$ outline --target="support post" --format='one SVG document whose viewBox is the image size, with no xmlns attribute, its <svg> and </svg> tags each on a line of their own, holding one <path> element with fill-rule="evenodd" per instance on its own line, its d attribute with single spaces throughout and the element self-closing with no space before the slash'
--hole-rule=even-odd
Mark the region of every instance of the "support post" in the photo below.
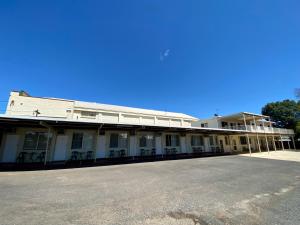
<svg viewBox="0 0 300 225">
<path fill-rule="evenodd" d="M 50 137 L 50 126 L 48 129 L 47 138 L 46 147 L 45 154 L 44 165 L 46 165 L 47 161 L 48 153 L 48 149 Z"/>
<path fill-rule="evenodd" d="M 294 137 L 293 135 L 292 137 L 291 137 L 294 149 L 295 151 L 296 149 Z"/>
<path fill-rule="evenodd" d="M 288 145 L 289 151 L 291 149 L 290 146 L 290 140 L 288 140 Z"/>
<path fill-rule="evenodd" d="M 228 136 L 229 140 L 230 148 L 231 148 L 231 152 L 234 152 L 233 144 L 232 137 L 231 135 Z"/>
<path fill-rule="evenodd" d="M 255 123 L 256 136 L 258 147 L 259 148 L 259 152 L 261 152 L 261 148 L 259 139 L 257 130 L 257 126 L 256 121 L 254 116 L 253 114 L 254 125 Z"/>
<path fill-rule="evenodd" d="M 268 151 L 268 155 L 269 153 L 269 147 L 268 140 L 265 130 L 265 124 L 263 120 L 262 122 L 263 124 L 264 134 L 266 142 L 267 149 Z"/>
<path fill-rule="evenodd" d="M 100 135 L 103 124 L 102 124 L 98 127 L 98 131 L 96 132 L 98 132 L 96 136 L 98 137 Z M 94 162 L 98 161 L 97 160 L 97 148 L 95 149 L 94 158 Z"/>
<path fill-rule="evenodd" d="M 250 156 L 251 156 L 252 151 L 251 153 L 251 147 L 249 138 L 249 134 L 248 133 L 246 133 L 247 140 L 249 152 Z M 243 113 L 244 126 L 245 124 L 246 131 L 248 132 L 246 121 L 245 116 Z"/>
<path fill-rule="evenodd" d="M 284 148 L 284 146 L 281 134 L 280 133 L 280 137 L 282 148 L 282 150 L 286 150 Z"/>
<path fill-rule="evenodd" d="M 275 138 L 273 134 L 272 136 L 273 144 L 275 152 L 276 151 L 277 151 L 276 143 L 275 142 Z"/>
<path fill-rule="evenodd" d="M 272 138 L 273 142 L 274 150 L 277 151 L 277 149 L 275 141 L 274 133 L 274 129 L 272 125 L 271 118 L 269 117 L 270 126 L 272 129 Z"/>
<path fill-rule="evenodd" d="M 269 145 L 267 135 L 265 134 L 266 145 L 267 147 L 268 153 L 269 155 Z"/>
<path fill-rule="evenodd" d="M 48 128 L 47 137 L 46 147 L 45 152 L 44 164 L 45 166 L 47 162 L 48 152 L 50 137 L 51 126 L 50 126 L 46 123 L 42 121 L 40 121 L 39 124 L 44 127 Z"/>
</svg>

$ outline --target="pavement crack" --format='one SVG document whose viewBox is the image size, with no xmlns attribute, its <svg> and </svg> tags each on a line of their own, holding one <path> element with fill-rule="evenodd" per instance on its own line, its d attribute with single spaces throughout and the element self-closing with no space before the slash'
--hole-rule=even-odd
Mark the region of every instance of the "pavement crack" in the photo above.
<svg viewBox="0 0 300 225">
<path fill-rule="evenodd" d="M 194 225 L 208 225 L 208 223 L 204 220 L 200 218 L 201 217 L 191 213 L 186 213 L 182 211 L 175 211 L 177 212 L 172 212 L 168 213 L 168 217 L 169 216 L 177 220 L 184 219 L 189 219 L 193 221 Z"/>
</svg>

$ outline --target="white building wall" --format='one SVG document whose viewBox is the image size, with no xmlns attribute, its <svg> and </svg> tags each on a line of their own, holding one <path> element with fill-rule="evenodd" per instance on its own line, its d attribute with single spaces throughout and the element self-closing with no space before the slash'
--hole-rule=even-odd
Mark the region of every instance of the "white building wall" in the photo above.
<svg viewBox="0 0 300 225">
<path fill-rule="evenodd" d="M 179 127 L 181 126 L 181 120 L 179 120 L 171 119 L 170 124 L 170 126 Z"/>
<path fill-rule="evenodd" d="M 170 126 L 170 119 L 166 118 L 163 118 L 157 117 L 157 124 L 156 125 L 166 126 Z"/>
<path fill-rule="evenodd" d="M 34 111 L 38 110 L 40 114 L 39 115 L 39 116 L 50 117 L 63 118 L 67 118 L 67 111 L 68 109 L 72 109 L 73 105 L 73 102 L 64 100 L 55 99 L 41 98 L 31 97 L 19 96 L 19 92 L 11 92 L 11 93 L 7 107 L 6 114 L 9 115 L 29 116 L 33 116 L 35 115 Z"/>
<path fill-rule="evenodd" d="M 106 140 L 105 135 L 99 135 L 97 136 L 96 147 L 96 158 L 105 158 L 105 152 Z"/>
<path fill-rule="evenodd" d="M 183 120 L 183 125 L 182 123 L 183 127 L 191 127 L 192 126 L 192 122 L 191 121 Z"/>
<path fill-rule="evenodd" d="M 56 140 L 54 151 L 53 161 L 62 161 L 67 160 L 67 148 L 68 138 L 70 138 L 66 135 L 57 135 Z"/>
<path fill-rule="evenodd" d="M 142 116 L 141 119 L 141 124 L 150 125 L 154 125 L 155 123 L 155 118 L 153 117 Z"/>
<path fill-rule="evenodd" d="M 191 125 L 194 127 L 202 127 L 201 124 L 206 124 L 206 127 L 213 128 L 220 128 L 219 125 L 218 117 L 213 117 L 215 118 L 210 119 L 195 121 L 191 122 Z"/>
<path fill-rule="evenodd" d="M 162 137 L 160 134 L 159 136 L 155 136 L 155 142 L 156 154 L 159 155 L 163 154 L 162 141 Z"/>
<path fill-rule="evenodd" d="M 136 135 L 130 135 L 129 138 L 129 151 L 128 155 L 131 156 L 136 156 L 137 154 L 137 140 Z"/>
<path fill-rule="evenodd" d="M 205 152 L 209 152 L 210 150 L 210 148 L 209 137 L 204 137 L 204 150 Z"/>
<path fill-rule="evenodd" d="M 187 143 L 186 136 L 181 136 L 180 139 L 180 143 L 181 153 L 187 153 Z"/>
<path fill-rule="evenodd" d="M 191 144 L 191 135 L 193 134 L 187 134 L 186 137 L 186 152 L 188 153 L 192 153 L 193 152 Z"/>
<path fill-rule="evenodd" d="M 3 154 L 2 158 L 2 162 L 16 162 L 17 154 L 18 145 L 20 137 L 20 135 L 14 134 L 9 134 L 5 136 L 7 137 L 6 138 L 4 142 Z"/>
<path fill-rule="evenodd" d="M 139 124 L 140 122 L 140 118 L 139 116 L 135 116 L 122 114 L 122 118 L 121 116 L 122 119 L 120 121 L 121 123 L 134 124 Z"/>
<path fill-rule="evenodd" d="M 83 121 L 87 122 L 112 123 L 148 125 L 152 125 L 170 127 L 190 127 L 192 122 L 198 120 L 195 118 L 184 114 L 142 109 L 118 106 L 100 104 L 53 98 L 45 98 L 33 97 L 21 94 L 18 92 L 11 92 L 7 108 L 6 114 L 16 116 L 28 116 L 49 117 Z M 91 116 L 89 115 L 89 111 L 94 114 Z M 37 115 L 35 111 L 39 111 Z M 85 112 L 84 116 L 81 112 Z"/>
<path fill-rule="evenodd" d="M 118 123 L 119 121 L 119 114 L 117 113 L 101 113 L 101 118 L 102 118 L 101 122 L 106 123 Z"/>
</svg>

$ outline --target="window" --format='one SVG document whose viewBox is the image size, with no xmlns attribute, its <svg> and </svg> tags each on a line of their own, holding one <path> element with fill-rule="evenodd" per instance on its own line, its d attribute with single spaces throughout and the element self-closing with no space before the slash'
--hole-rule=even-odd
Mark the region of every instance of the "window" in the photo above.
<svg viewBox="0 0 300 225">
<path fill-rule="evenodd" d="M 47 138 L 46 134 L 42 134 L 40 133 L 38 137 L 37 148 L 37 150 L 45 150 L 47 145 Z"/>
<path fill-rule="evenodd" d="M 246 137 L 244 136 L 240 136 L 240 144 L 242 145 L 246 145 L 247 143 Z"/>
<path fill-rule="evenodd" d="M 139 141 L 139 147 L 148 148 L 153 148 L 155 147 L 155 143 L 154 136 L 151 134 L 147 134 L 149 135 L 144 135 L 140 136 Z"/>
<path fill-rule="evenodd" d="M 47 146 L 47 133 L 43 132 L 29 132 L 25 134 L 24 142 L 23 146 L 23 150 L 46 150 Z M 48 147 L 50 144 L 51 138 L 51 134 L 50 133 Z"/>
<path fill-rule="evenodd" d="M 146 147 L 147 145 L 147 140 L 145 136 L 144 136 L 140 137 L 140 139 L 139 144 L 140 142 L 139 146 L 142 147 Z"/>
<path fill-rule="evenodd" d="M 216 143 L 215 140 L 214 136 L 209 136 L 209 140 L 210 146 L 216 145 L 214 144 Z"/>
<path fill-rule="evenodd" d="M 94 139 L 92 134 L 86 133 L 82 133 L 76 132 L 78 133 L 73 133 L 72 143 L 71 145 L 71 149 L 83 149 L 87 151 L 93 150 L 93 144 Z"/>
<path fill-rule="evenodd" d="M 128 134 L 126 133 L 112 133 L 110 136 L 110 142 L 109 147 L 112 148 L 127 148 L 128 146 Z"/>
<path fill-rule="evenodd" d="M 166 135 L 166 146 L 169 147 L 179 147 L 180 143 L 179 145 L 180 142 L 179 139 L 179 135 Z"/>
<path fill-rule="evenodd" d="M 83 141 L 83 147 L 86 151 L 93 150 L 93 135 L 91 134 L 86 134 L 88 133 L 84 134 Z"/>
<path fill-rule="evenodd" d="M 83 139 L 83 133 L 73 133 L 73 135 L 71 149 L 82 149 Z"/>
<path fill-rule="evenodd" d="M 221 123 L 222 128 L 228 127 L 228 123 L 223 121 Z"/>
<path fill-rule="evenodd" d="M 208 127 L 208 123 L 201 123 L 201 127 Z"/>
<path fill-rule="evenodd" d="M 110 146 L 109 144 L 110 148 L 117 148 L 118 146 L 118 139 L 119 135 L 114 133 L 110 135 Z"/>
<path fill-rule="evenodd" d="M 127 145 L 128 139 L 127 135 L 128 137 L 127 133 L 120 133 L 119 136 L 119 147 L 122 148 L 127 148 L 128 144 Z"/>
<path fill-rule="evenodd" d="M 192 135 L 191 138 L 191 145 L 194 146 L 202 146 L 204 145 L 203 138 L 204 137 L 200 136 Z"/>
<path fill-rule="evenodd" d="M 98 113 L 94 112 L 86 111 L 81 111 L 81 117 L 83 117 L 96 118 L 96 114 Z"/>
</svg>

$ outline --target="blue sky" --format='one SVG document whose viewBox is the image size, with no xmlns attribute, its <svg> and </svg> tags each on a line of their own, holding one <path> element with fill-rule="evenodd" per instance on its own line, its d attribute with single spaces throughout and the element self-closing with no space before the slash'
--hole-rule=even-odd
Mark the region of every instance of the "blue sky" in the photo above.
<svg viewBox="0 0 300 225">
<path fill-rule="evenodd" d="M 25 90 L 35 96 L 47 96 L 82 100 L 121 105 L 187 113 L 201 118 L 210 117 L 217 111 L 221 114 L 233 113 L 237 111 L 249 111 L 259 113 L 265 103 L 294 97 L 294 89 L 300 86 L 300 1 L 254 0 L 233 1 L 195 0 L 147 0 L 49 1 L 25 1 L 1 0 L 0 8 L 0 110 L 4 110 L 10 90 Z"/>
</svg>

